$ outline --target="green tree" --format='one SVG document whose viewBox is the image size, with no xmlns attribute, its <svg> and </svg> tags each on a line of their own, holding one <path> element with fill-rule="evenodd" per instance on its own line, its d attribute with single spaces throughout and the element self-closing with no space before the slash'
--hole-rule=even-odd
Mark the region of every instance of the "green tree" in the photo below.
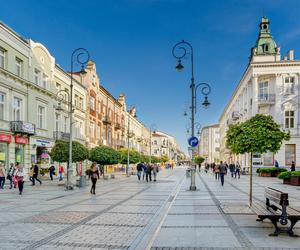
<svg viewBox="0 0 300 250">
<path fill-rule="evenodd" d="M 160 162 L 165 163 L 169 161 L 169 159 L 167 155 L 162 155 L 160 158 Z"/>
<path fill-rule="evenodd" d="M 202 157 L 198 155 L 196 155 L 194 159 L 196 164 L 200 165 L 201 164 L 205 161 L 205 158 Z"/>
<path fill-rule="evenodd" d="M 226 135 L 227 139 L 226 143 L 228 148 L 235 154 L 239 154 L 250 153 L 250 186 L 249 203 L 252 207 L 252 154 L 256 153 L 277 152 L 280 148 L 282 144 L 283 140 L 290 140 L 290 133 L 281 131 L 280 126 L 275 122 L 271 116 L 257 114 L 257 115 L 246 121 L 238 124 L 232 125 L 229 128 Z"/>
<path fill-rule="evenodd" d="M 150 161 L 150 156 L 146 155 L 142 155 L 141 153 L 140 158 L 140 162 L 149 163 Z"/>
<path fill-rule="evenodd" d="M 155 156 L 151 156 L 151 163 L 157 163 L 161 162 L 160 158 L 159 158 Z"/>
<path fill-rule="evenodd" d="M 140 153 L 134 150 L 129 150 L 129 160 L 130 164 L 134 164 L 140 162 L 141 157 Z M 123 148 L 124 149 L 120 149 L 119 152 L 120 157 L 119 158 L 119 163 L 123 164 L 127 164 L 128 150 Z"/>
<path fill-rule="evenodd" d="M 50 153 L 52 160 L 63 163 L 64 162 L 68 162 L 69 158 L 69 141 L 57 140 L 55 144 Z M 79 162 L 88 159 L 89 153 L 88 149 L 83 145 L 79 142 L 73 141 L 72 144 L 72 161 L 75 162 Z"/>
<path fill-rule="evenodd" d="M 105 146 L 99 146 L 90 150 L 90 155 L 89 159 L 101 165 L 110 165 L 117 164 L 119 161 L 119 153 L 115 150 L 112 148 Z"/>
</svg>

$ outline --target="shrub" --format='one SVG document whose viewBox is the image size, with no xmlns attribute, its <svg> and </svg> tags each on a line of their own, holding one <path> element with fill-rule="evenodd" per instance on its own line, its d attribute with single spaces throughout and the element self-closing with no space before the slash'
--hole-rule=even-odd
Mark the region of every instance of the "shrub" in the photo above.
<svg viewBox="0 0 300 250">
<path fill-rule="evenodd" d="M 279 168 L 274 167 L 270 168 L 261 168 L 257 169 L 257 173 L 268 173 L 275 174 L 284 172 L 288 171 L 284 168 Z"/>
<path fill-rule="evenodd" d="M 279 179 L 287 179 L 291 177 L 292 172 L 285 171 L 285 172 L 280 173 L 278 176 Z"/>
<path fill-rule="evenodd" d="M 300 177 L 300 171 L 292 171 L 294 172 L 290 172 L 292 177 Z"/>
</svg>

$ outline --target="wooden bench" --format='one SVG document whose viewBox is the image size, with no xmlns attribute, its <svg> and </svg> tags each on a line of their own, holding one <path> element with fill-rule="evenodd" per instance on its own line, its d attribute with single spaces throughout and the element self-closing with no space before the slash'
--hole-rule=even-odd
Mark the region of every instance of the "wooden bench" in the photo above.
<svg viewBox="0 0 300 250">
<path fill-rule="evenodd" d="M 253 204 L 252 208 L 258 216 L 257 221 L 262 221 L 265 219 L 269 219 L 272 223 L 274 225 L 275 229 L 274 233 L 268 235 L 270 236 L 277 236 L 281 233 L 286 233 L 290 235 L 288 236 L 295 237 L 300 237 L 294 233 L 293 228 L 300 218 L 300 210 L 289 207 L 288 193 L 285 193 L 275 189 L 269 187 L 265 189 L 265 194 L 266 202 L 265 204 L 257 202 Z M 284 226 L 289 225 L 286 227 L 278 227 L 277 222 Z"/>
</svg>

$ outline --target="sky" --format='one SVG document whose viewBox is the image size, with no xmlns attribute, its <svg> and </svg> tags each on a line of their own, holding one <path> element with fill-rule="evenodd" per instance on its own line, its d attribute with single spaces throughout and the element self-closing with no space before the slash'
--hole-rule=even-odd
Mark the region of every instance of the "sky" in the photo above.
<svg viewBox="0 0 300 250">
<path fill-rule="evenodd" d="M 175 136 L 182 149 L 186 152 L 188 147 L 186 128 L 190 126 L 190 110 L 191 97 L 190 82 L 191 74 L 190 53 L 182 62 L 185 67 L 184 71 L 179 73 L 175 69 L 177 61 L 172 55 L 172 49 L 175 44 L 183 39 L 192 44 L 194 51 L 195 83 L 206 82 L 211 85 L 211 93 L 208 98 L 211 104 L 210 109 L 203 109 L 200 105 L 203 100 L 200 90 L 197 96 L 197 107 L 196 122 L 204 126 L 217 123 L 224 108 L 229 100 L 247 65 L 251 49 L 255 44 L 258 34 L 258 26 L 262 16 L 269 17 L 271 32 L 276 42 L 281 48 L 281 53 L 285 54 L 289 49 L 295 49 L 295 58 L 299 59 L 300 43 L 300 22 L 299 16 L 300 0 L 205 0 L 91 0 L 87 1 L 69 0 L 11 0 L 0 6 L 0 19 L 22 36 L 44 44 L 57 61 L 66 71 L 70 70 L 70 57 L 73 50 L 79 47 L 84 47 L 90 52 L 91 58 L 96 62 L 97 70 L 102 85 L 116 97 L 121 93 L 125 93 L 127 105 L 136 105 L 138 118 L 147 126 L 154 124 L 157 129 Z M 189 116 L 183 115 L 186 110 Z"/>
</svg>

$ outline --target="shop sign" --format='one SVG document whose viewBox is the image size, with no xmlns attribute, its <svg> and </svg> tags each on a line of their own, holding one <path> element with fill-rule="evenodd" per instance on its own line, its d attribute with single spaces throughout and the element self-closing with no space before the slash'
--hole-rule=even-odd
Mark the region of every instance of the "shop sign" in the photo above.
<svg viewBox="0 0 300 250">
<path fill-rule="evenodd" d="M 53 142 L 52 142 L 45 140 L 40 139 L 36 139 L 35 145 L 36 143 L 37 146 L 48 147 L 52 147 L 53 146 Z"/>
<path fill-rule="evenodd" d="M 5 142 L 10 143 L 11 141 L 11 135 L 4 134 L 0 134 L 0 140 L 1 142 Z"/>
<path fill-rule="evenodd" d="M 15 143 L 20 144 L 28 144 L 28 138 L 27 137 L 15 136 Z"/>
</svg>

